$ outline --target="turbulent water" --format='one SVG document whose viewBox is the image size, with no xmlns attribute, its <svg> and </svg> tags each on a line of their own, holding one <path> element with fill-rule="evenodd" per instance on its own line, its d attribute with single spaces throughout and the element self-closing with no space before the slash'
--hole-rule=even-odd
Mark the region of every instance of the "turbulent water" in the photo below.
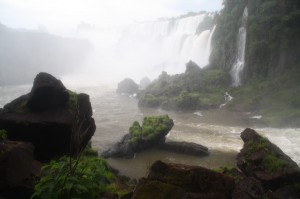
<svg viewBox="0 0 300 199">
<path fill-rule="evenodd" d="M 115 88 L 110 86 L 92 87 L 73 87 L 67 85 L 67 87 L 78 92 L 84 92 L 90 95 L 97 129 L 92 140 L 94 148 L 101 152 L 110 147 L 114 143 L 120 140 L 123 135 L 127 133 L 131 124 L 136 120 L 141 122 L 144 116 L 151 115 L 167 114 L 173 119 L 175 124 L 168 136 L 168 139 L 172 140 L 193 142 L 207 146 L 210 151 L 210 155 L 206 157 L 199 157 L 180 154 L 155 149 L 139 153 L 132 159 L 108 159 L 109 163 L 123 174 L 136 178 L 146 175 L 150 165 L 157 160 L 162 160 L 167 162 L 182 163 L 193 165 L 199 165 L 211 168 L 226 165 L 235 166 L 235 159 L 236 155 L 241 148 L 243 144 L 239 136 L 241 131 L 246 127 L 252 127 L 260 133 L 268 138 L 277 145 L 294 160 L 299 164 L 300 162 L 300 129 L 279 129 L 255 127 L 257 118 L 252 119 L 246 114 L 231 113 L 222 109 L 211 111 L 179 112 L 158 110 L 154 109 L 138 108 L 136 99 L 125 95 L 119 95 L 115 93 Z M 31 86 L 15 86 L 11 87 L 0 87 L 0 107 L 15 98 L 30 91 Z"/>
</svg>

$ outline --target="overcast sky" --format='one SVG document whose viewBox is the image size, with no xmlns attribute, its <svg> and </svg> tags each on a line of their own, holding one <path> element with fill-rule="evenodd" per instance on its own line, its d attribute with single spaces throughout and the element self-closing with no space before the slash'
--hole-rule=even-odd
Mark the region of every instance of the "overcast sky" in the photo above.
<svg viewBox="0 0 300 199">
<path fill-rule="evenodd" d="M 39 27 L 44 27 L 47 31 L 55 33 L 65 29 L 75 29 L 79 23 L 87 23 L 92 24 L 98 27 L 107 27 L 133 23 L 137 21 L 154 20 L 161 17 L 175 17 L 190 12 L 198 12 L 203 10 L 208 11 L 213 11 L 220 10 L 222 6 L 222 0 L 0 0 L 0 23 L 15 28 L 37 29 Z"/>
</svg>

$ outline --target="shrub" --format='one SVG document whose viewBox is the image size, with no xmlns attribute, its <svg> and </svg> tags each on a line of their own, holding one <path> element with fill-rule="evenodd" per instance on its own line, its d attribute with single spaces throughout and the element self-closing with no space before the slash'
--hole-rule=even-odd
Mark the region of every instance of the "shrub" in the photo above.
<svg viewBox="0 0 300 199">
<path fill-rule="evenodd" d="M 78 198 L 93 199 L 98 197 L 106 191 L 108 185 L 110 180 L 114 178 L 114 176 L 109 170 L 108 166 L 105 161 L 99 158 L 95 157 L 83 157 L 80 159 L 73 159 L 69 157 L 64 156 L 56 161 L 52 161 L 41 168 L 44 173 L 44 175 L 34 189 L 35 192 L 31 198 L 34 199 L 49 199 Z"/>
</svg>

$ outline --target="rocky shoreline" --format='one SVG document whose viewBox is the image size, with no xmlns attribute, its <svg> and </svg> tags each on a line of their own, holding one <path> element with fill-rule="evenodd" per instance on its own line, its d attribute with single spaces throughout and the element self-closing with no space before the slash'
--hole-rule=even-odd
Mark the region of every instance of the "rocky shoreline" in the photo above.
<svg viewBox="0 0 300 199">
<path fill-rule="evenodd" d="M 88 95 L 75 93 L 66 89 L 60 81 L 47 73 L 40 73 L 36 78 L 31 92 L 18 98 L 5 106 L 0 112 L 0 198 L 27 199 L 31 197 L 34 187 L 45 174 L 41 169 L 42 165 L 52 164 L 57 165 L 55 161 L 63 160 L 67 162 L 77 161 L 65 157 L 75 158 L 81 155 L 82 151 L 93 136 L 96 127 L 92 115 L 92 110 Z M 95 156 L 91 159 L 85 157 L 81 167 L 89 169 L 88 163 L 94 163 L 93 167 L 103 166 L 102 170 L 89 174 L 102 176 L 102 180 L 95 178 L 93 182 L 98 186 L 100 192 L 91 194 L 110 199 L 128 199 L 152 198 L 162 199 L 169 198 L 176 199 L 195 198 L 208 199 L 255 199 L 266 198 L 275 199 L 300 198 L 300 167 L 278 147 L 252 129 L 247 128 L 240 134 L 244 144 L 237 157 L 236 168 L 223 167 L 216 169 L 209 169 L 197 166 L 165 163 L 159 160 L 150 167 L 148 176 L 141 179 L 135 184 L 130 179 L 119 176 L 115 170 L 110 167 L 92 151 L 84 152 Z M 193 154 L 195 158 L 209 154 L 207 147 L 193 143 L 166 141 L 166 136 L 174 125 L 173 120 L 166 115 L 145 117 L 143 123 L 134 122 L 122 140 L 101 155 L 106 158 L 120 157 L 131 158 L 140 151 L 155 147 L 180 153 Z M 88 184 L 93 181 L 84 181 Z M 53 169 L 59 169 L 55 165 Z M 87 197 L 93 199 L 97 197 Z"/>
</svg>

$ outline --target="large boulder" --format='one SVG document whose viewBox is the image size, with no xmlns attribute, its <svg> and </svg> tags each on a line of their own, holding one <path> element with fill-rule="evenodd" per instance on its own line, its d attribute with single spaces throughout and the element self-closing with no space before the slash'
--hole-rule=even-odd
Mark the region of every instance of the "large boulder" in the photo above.
<svg viewBox="0 0 300 199">
<path fill-rule="evenodd" d="M 67 103 L 69 98 L 69 94 L 67 90 L 60 80 L 57 79 L 51 75 L 43 72 L 38 74 L 34 80 L 33 86 L 30 93 L 28 97 L 27 105 L 30 109 L 35 110 L 44 110 L 57 108 L 64 107 Z"/>
<path fill-rule="evenodd" d="M 18 198 L 29 198 L 33 191 L 33 188 L 37 178 L 40 176 L 40 168 L 41 164 L 34 160 L 34 148 L 32 144 L 25 142 L 9 141 L 0 142 L 0 196 Z"/>
<path fill-rule="evenodd" d="M 237 157 L 237 165 L 240 170 L 248 177 L 252 177 L 260 181 L 263 185 L 265 189 L 275 190 L 285 185 L 297 183 L 300 183 L 300 169 L 296 163 L 279 148 L 268 140 L 268 139 L 261 136 L 256 132 L 252 129 L 247 128 L 241 133 L 241 137 L 244 142 L 244 145 Z"/>
<path fill-rule="evenodd" d="M 132 79 L 128 78 L 125 79 L 118 83 L 117 92 L 118 93 L 123 94 L 121 93 L 126 94 L 134 94 L 138 92 L 139 88 L 138 84 L 135 83 Z"/>
<path fill-rule="evenodd" d="M 4 106 L 4 108 L 0 113 L 0 129 L 5 129 L 8 133 L 8 139 L 18 141 L 22 141 L 31 142 L 35 148 L 35 157 L 41 161 L 47 161 L 53 158 L 68 154 L 75 156 L 79 153 L 80 149 L 86 145 L 93 135 L 96 128 L 94 120 L 92 117 L 92 110 L 88 95 L 84 94 L 77 94 L 71 91 L 65 89 L 61 82 L 48 74 L 40 73 L 36 78 L 31 92 L 16 99 Z M 61 99 L 54 100 L 56 97 Z"/>
<path fill-rule="evenodd" d="M 202 167 L 195 166 L 191 166 L 180 164 L 169 164 L 159 161 L 157 161 L 151 166 L 149 174 L 147 178 L 140 181 L 135 190 L 132 198 L 137 199 L 141 198 L 150 199 L 154 198 L 159 199 L 169 198 L 176 199 L 192 198 L 211 199 L 227 199 L 231 198 L 231 195 L 234 188 L 234 183 L 235 183 L 233 178 L 213 171 Z"/>
<path fill-rule="evenodd" d="M 174 124 L 172 119 L 171 119 L 166 115 L 161 116 L 155 116 L 145 117 L 143 121 L 142 127 L 136 120 L 130 128 L 130 132 L 123 137 L 121 141 L 117 143 L 108 150 L 103 152 L 102 156 L 106 158 L 111 157 L 125 157 L 129 158 L 134 156 L 135 153 L 140 151 L 164 144 L 165 140 L 165 137 L 172 128 Z"/>
</svg>

